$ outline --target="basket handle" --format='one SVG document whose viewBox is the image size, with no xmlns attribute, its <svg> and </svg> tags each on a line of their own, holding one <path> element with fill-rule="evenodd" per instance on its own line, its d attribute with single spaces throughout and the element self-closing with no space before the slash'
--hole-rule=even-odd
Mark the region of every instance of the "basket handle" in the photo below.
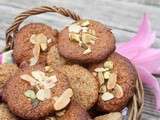
<svg viewBox="0 0 160 120">
<path fill-rule="evenodd" d="M 79 20 L 80 20 L 79 14 L 78 16 L 77 14 L 73 12 L 68 9 L 66 9 L 61 7 L 51 6 L 53 7 L 45 6 L 40 6 L 42 7 L 34 8 L 33 9 L 23 12 L 15 18 L 15 20 L 9 28 L 7 29 L 6 34 L 6 48 L 5 48 L 6 50 L 14 48 L 13 47 L 14 43 L 14 39 L 13 39 L 15 34 L 18 30 L 21 23 L 26 19 L 31 16 L 39 14 L 48 12 L 52 12 L 60 14 L 64 16 L 69 17 L 76 21 Z"/>
</svg>

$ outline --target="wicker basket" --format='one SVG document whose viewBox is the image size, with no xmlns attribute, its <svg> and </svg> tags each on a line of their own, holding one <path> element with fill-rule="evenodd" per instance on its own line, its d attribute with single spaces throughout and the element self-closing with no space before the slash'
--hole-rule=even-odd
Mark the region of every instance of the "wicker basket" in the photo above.
<svg viewBox="0 0 160 120">
<path fill-rule="evenodd" d="M 13 48 L 14 42 L 14 36 L 16 32 L 18 32 L 20 24 L 26 19 L 30 16 L 31 16 L 43 13 L 50 12 L 58 13 L 66 17 L 69 17 L 76 21 L 81 19 L 78 15 L 73 12 L 70 11 L 70 10 L 62 8 L 63 7 L 58 7 L 54 6 L 52 7 L 44 6 L 40 6 L 42 7 L 34 8 L 33 9 L 23 12 L 15 18 L 15 20 L 11 26 L 8 29 L 6 33 L 6 47 L 5 51 L 7 50 L 11 50 Z M 129 111 L 128 112 L 128 120 L 139 120 L 141 119 L 141 115 L 144 102 L 144 93 L 143 86 L 141 80 L 137 80 L 136 83 L 136 91 L 133 97 L 128 106 Z"/>
</svg>

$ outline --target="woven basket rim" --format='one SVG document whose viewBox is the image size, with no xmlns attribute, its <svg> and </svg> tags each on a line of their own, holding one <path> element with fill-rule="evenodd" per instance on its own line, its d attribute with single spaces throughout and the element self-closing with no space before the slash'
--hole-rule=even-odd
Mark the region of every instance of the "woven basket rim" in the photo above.
<svg viewBox="0 0 160 120">
<path fill-rule="evenodd" d="M 74 12 L 69 10 L 62 7 L 51 6 L 41 6 L 37 8 L 33 8 L 29 10 L 23 12 L 18 15 L 15 19 L 11 26 L 7 29 L 6 34 L 6 47 L 4 51 L 12 50 L 13 49 L 14 41 L 14 37 L 15 35 L 18 31 L 21 23 L 26 19 L 31 16 L 43 13 L 50 12 L 57 13 L 62 15 L 66 17 L 69 17 L 76 21 L 80 20 L 81 19 L 79 15 L 78 15 Z M 129 110 L 128 115 L 128 120 L 139 120 L 141 119 L 141 115 L 144 103 L 144 91 L 142 83 L 143 82 L 139 79 L 137 79 L 136 82 L 136 86 L 135 93 L 130 102 L 128 106 Z"/>
</svg>

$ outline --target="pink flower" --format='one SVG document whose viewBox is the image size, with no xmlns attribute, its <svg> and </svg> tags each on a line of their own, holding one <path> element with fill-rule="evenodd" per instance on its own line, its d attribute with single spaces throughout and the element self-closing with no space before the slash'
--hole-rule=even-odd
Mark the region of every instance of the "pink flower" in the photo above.
<svg viewBox="0 0 160 120">
<path fill-rule="evenodd" d="M 153 44 L 156 37 L 155 32 L 154 33 L 151 29 L 150 21 L 147 15 L 145 14 L 142 22 L 139 28 L 138 32 L 130 41 L 123 43 L 118 43 L 117 46 L 117 52 L 131 60 L 131 61 L 135 66 L 139 75 L 140 78 L 143 82 L 145 84 L 150 88 L 151 88 L 154 94 L 155 94 L 156 102 L 156 106 L 157 110 L 160 110 L 160 88 L 159 84 L 157 80 L 153 75 L 154 74 L 160 74 L 160 49 L 152 48 L 151 45 Z"/>
</svg>

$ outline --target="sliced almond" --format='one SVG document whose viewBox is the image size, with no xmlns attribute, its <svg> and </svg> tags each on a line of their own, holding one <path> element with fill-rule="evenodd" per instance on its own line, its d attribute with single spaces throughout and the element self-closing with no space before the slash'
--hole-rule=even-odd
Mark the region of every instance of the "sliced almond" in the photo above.
<svg viewBox="0 0 160 120">
<path fill-rule="evenodd" d="M 98 72 L 102 72 L 106 71 L 103 67 L 101 68 L 97 68 L 93 71 Z"/>
<path fill-rule="evenodd" d="M 46 51 L 47 49 L 47 43 L 42 43 L 40 44 L 42 51 Z"/>
<path fill-rule="evenodd" d="M 31 64 L 34 65 L 38 62 L 40 53 L 40 45 L 39 44 L 35 44 L 33 50 L 33 55 L 35 59 L 35 64 Z"/>
<path fill-rule="evenodd" d="M 35 70 L 37 71 L 32 71 L 31 73 L 33 77 L 37 80 L 41 82 L 42 81 L 44 81 L 45 73 L 39 70 Z"/>
<path fill-rule="evenodd" d="M 92 73 L 96 78 L 97 74 L 96 72 L 92 72 Z"/>
<path fill-rule="evenodd" d="M 21 79 L 26 81 L 30 83 L 32 85 L 30 86 L 35 86 L 36 84 L 36 80 L 34 78 L 27 74 L 24 74 L 20 76 Z"/>
<path fill-rule="evenodd" d="M 89 28 L 87 27 L 82 27 L 82 32 L 88 32 Z"/>
<path fill-rule="evenodd" d="M 57 112 L 56 111 L 56 116 L 60 117 L 64 115 L 66 111 L 67 110 L 62 110 Z"/>
<path fill-rule="evenodd" d="M 44 84 L 44 88 L 49 89 L 53 88 L 56 84 L 54 84 L 58 81 L 56 76 L 52 76 L 48 77 L 45 77 L 45 79 L 43 83 Z"/>
<path fill-rule="evenodd" d="M 46 72 L 53 72 L 53 68 L 50 66 L 46 66 L 45 69 Z"/>
<path fill-rule="evenodd" d="M 98 78 L 100 85 L 104 84 L 105 80 L 104 79 L 103 73 L 102 72 L 98 72 Z"/>
<path fill-rule="evenodd" d="M 75 33 L 69 33 L 69 36 L 70 40 L 78 42 L 82 41 L 80 39 L 80 35 Z"/>
<path fill-rule="evenodd" d="M 85 27 L 89 25 L 90 24 L 89 20 L 82 20 L 80 23 L 82 27 Z"/>
<path fill-rule="evenodd" d="M 120 98 L 123 97 L 124 94 L 123 89 L 120 85 L 116 84 L 116 85 L 113 92 L 116 98 Z"/>
<path fill-rule="evenodd" d="M 111 73 L 107 83 L 107 89 L 111 90 L 111 89 L 115 88 L 117 80 L 117 74 L 113 73 Z"/>
<path fill-rule="evenodd" d="M 104 79 L 109 79 L 110 78 L 110 74 L 112 74 L 108 71 L 105 71 L 103 75 L 104 75 Z"/>
<path fill-rule="evenodd" d="M 43 43 L 47 43 L 47 37 L 42 33 L 36 35 L 36 39 L 39 44 Z"/>
<path fill-rule="evenodd" d="M 24 94 L 25 96 L 29 98 L 34 99 L 36 98 L 36 95 L 34 91 L 32 90 L 27 90 Z"/>
<path fill-rule="evenodd" d="M 102 85 L 100 88 L 99 94 L 100 93 L 105 93 L 107 90 L 106 85 Z"/>
<path fill-rule="evenodd" d="M 105 69 L 106 68 L 113 69 L 113 62 L 111 61 L 106 61 L 104 64 Z"/>
<path fill-rule="evenodd" d="M 41 101 L 43 101 L 51 98 L 51 90 L 49 89 L 41 89 L 37 92 L 36 96 L 38 100 L 39 99 Z"/>
<path fill-rule="evenodd" d="M 61 110 L 64 108 L 69 104 L 71 99 L 69 99 L 73 96 L 73 92 L 72 89 L 68 88 L 68 89 L 64 91 L 64 92 L 56 101 L 54 105 L 55 110 L 58 110 L 56 111 Z"/>
<path fill-rule="evenodd" d="M 71 24 L 73 25 L 70 25 L 68 29 L 69 29 L 69 32 L 80 33 L 81 29 L 82 29 L 81 26 L 80 26 L 76 24 Z"/>
<path fill-rule="evenodd" d="M 32 44 L 36 44 L 37 43 L 36 38 L 36 34 L 33 34 L 32 36 L 31 34 L 30 41 Z"/>
<path fill-rule="evenodd" d="M 83 43 L 88 44 L 89 43 L 93 43 L 94 40 L 95 42 L 96 38 L 96 37 L 90 34 L 86 33 L 82 33 L 82 39 Z M 91 41 L 92 41 L 92 42 L 91 42 Z"/>
<path fill-rule="evenodd" d="M 82 53 L 86 55 L 87 54 L 91 53 L 91 51 L 92 53 L 91 48 L 89 48 L 87 49 Z"/>
<path fill-rule="evenodd" d="M 107 101 L 113 99 L 114 97 L 114 95 L 113 94 L 109 92 L 106 92 L 102 94 L 101 98 L 103 101 Z"/>
<path fill-rule="evenodd" d="M 38 61 L 38 59 L 34 57 L 33 57 L 28 61 L 30 62 L 30 66 L 31 66 L 35 65 Z"/>
</svg>

